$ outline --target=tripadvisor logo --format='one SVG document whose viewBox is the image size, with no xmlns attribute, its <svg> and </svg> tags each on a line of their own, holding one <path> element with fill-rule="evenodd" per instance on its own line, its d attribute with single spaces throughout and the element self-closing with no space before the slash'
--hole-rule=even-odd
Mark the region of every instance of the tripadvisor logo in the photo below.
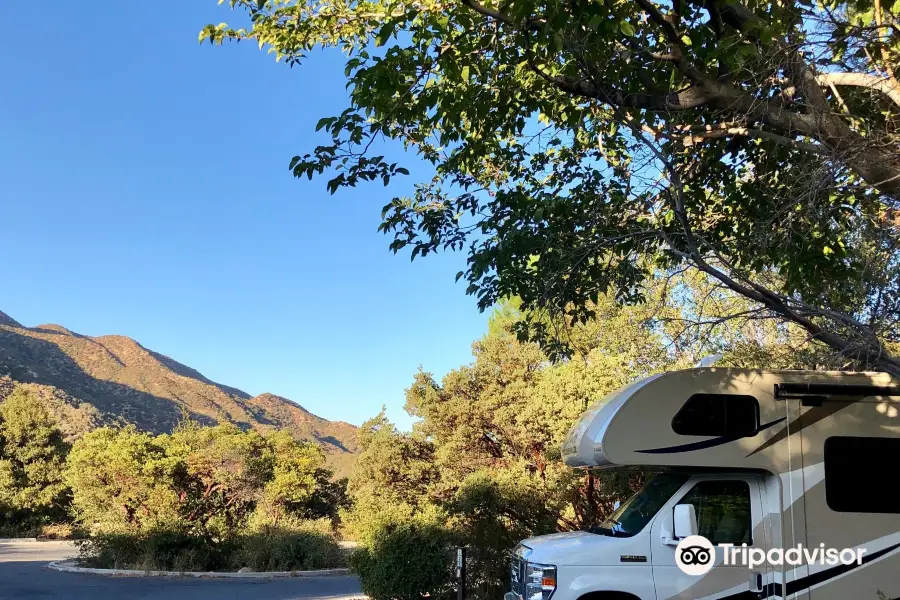
<svg viewBox="0 0 900 600">
<path fill-rule="evenodd" d="M 685 573 L 689 575 L 698 576 L 706 574 L 713 568 L 715 561 L 715 549 L 713 545 L 707 538 L 697 535 L 689 536 L 681 540 L 676 548 L 675 557 L 677 566 Z"/>
<path fill-rule="evenodd" d="M 760 548 L 749 547 L 746 543 L 739 546 L 732 544 L 719 544 L 718 547 L 723 549 L 723 565 L 727 566 L 744 565 L 752 569 L 764 564 L 775 566 L 789 565 L 794 566 L 818 564 L 833 566 L 840 564 L 845 565 L 862 565 L 866 548 L 847 548 L 840 550 L 833 548 L 827 548 L 822 544 L 816 548 L 808 548 L 801 545 L 790 549 L 774 548 L 767 552 Z M 686 574 L 696 576 L 704 575 L 712 569 L 716 561 L 715 547 L 706 537 L 695 535 L 682 539 L 676 548 L 675 558 L 677 566 Z"/>
</svg>

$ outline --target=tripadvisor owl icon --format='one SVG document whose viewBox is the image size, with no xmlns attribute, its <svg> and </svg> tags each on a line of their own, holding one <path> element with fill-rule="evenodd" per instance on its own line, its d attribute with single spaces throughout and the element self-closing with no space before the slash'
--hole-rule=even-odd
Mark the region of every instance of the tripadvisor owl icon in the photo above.
<svg viewBox="0 0 900 600">
<path fill-rule="evenodd" d="M 712 543 L 703 536 L 695 535 L 684 538 L 680 541 L 676 548 L 675 555 L 676 564 L 684 573 L 694 576 L 698 576 L 706 574 L 713 568 L 715 561 L 715 549 Z"/>
</svg>

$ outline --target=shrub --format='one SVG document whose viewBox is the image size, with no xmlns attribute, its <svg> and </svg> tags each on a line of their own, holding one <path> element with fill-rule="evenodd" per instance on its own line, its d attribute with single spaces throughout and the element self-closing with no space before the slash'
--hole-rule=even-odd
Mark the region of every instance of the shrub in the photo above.
<svg viewBox="0 0 900 600">
<path fill-rule="evenodd" d="M 234 542 L 218 542 L 198 536 L 172 531 L 152 531 L 143 533 L 99 533 L 88 539 L 78 541 L 81 562 L 89 567 L 152 570 L 191 571 L 210 571 L 221 570 L 227 567 L 229 557 L 234 551 Z"/>
<path fill-rule="evenodd" d="M 312 522 L 291 530 L 286 529 L 264 528 L 254 532 L 221 540 L 173 530 L 158 530 L 146 532 L 110 533 L 98 533 L 87 539 L 78 541 L 81 561 L 86 567 L 178 571 L 227 571 L 248 567 L 255 571 L 284 571 L 322 569 L 343 566 L 345 562 L 343 551 L 331 534 L 322 532 L 320 523 Z"/>
<path fill-rule="evenodd" d="M 383 530 L 415 520 L 417 516 L 417 510 L 421 516 L 422 509 L 403 502 L 395 501 L 375 496 L 358 498 L 352 508 L 343 512 L 341 516 L 341 522 L 346 528 L 350 536 L 364 546 L 370 546 Z M 435 510 L 430 506 L 425 506 L 424 510 Z"/>
<path fill-rule="evenodd" d="M 331 518 L 327 517 L 315 519 L 305 519 L 288 513 L 275 522 L 263 511 L 256 511 L 248 518 L 243 531 L 250 533 L 265 531 L 292 531 L 315 532 L 329 536 L 335 537 L 335 525 Z"/>
<path fill-rule="evenodd" d="M 500 598 L 508 588 L 509 566 L 509 554 L 518 542 L 533 535 L 552 533 L 556 530 L 556 512 L 546 501 L 551 497 L 539 477 L 510 470 L 498 469 L 492 472 L 477 471 L 464 479 L 452 497 L 444 501 L 454 532 L 468 548 L 469 575 L 467 584 L 469 596 L 477 599 Z"/>
<path fill-rule="evenodd" d="M 426 596 L 434 599 L 449 598 L 454 590 L 453 570 L 454 560 L 452 538 L 448 530 L 439 524 L 413 521 L 399 525 L 384 527 L 374 535 L 371 544 L 356 550 L 350 557 L 351 568 L 358 574 L 363 592 L 375 600 L 419 600 Z"/>
<path fill-rule="evenodd" d="M 238 549 L 231 562 L 233 568 L 248 567 L 255 571 L 284 571 L 313 570 L 345 566 L 345 554 L 332 535 L 313 530 L 290 530 L 265 528 L 257 532 L 241 537 Z"/>
<path fill-rule="evenodd" d="M 79 539 L 85 536 L 85 532 L 70 523 L 55 523 L 42 526 L 36 530 L 34 537 L 47 540 L 64 540 Z"/>
</svg>

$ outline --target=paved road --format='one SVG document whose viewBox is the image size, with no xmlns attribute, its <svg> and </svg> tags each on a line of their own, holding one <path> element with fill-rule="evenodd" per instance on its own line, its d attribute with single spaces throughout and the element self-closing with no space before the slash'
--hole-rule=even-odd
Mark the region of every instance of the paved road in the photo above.
<svg viewBox="0 0 900 600">
<path fill-rule="evenodd" d="M 137 598 L 142 600 L 171 599 L 177 600 L 196 599 L 200 600 L 263 599 L 281 600 L 323 598 L 343 598 L 362 597 L 357 579 L 349 576 L 312 578 L 257 580 L 222 580 L 187 578 L 110 577 L 94 575 L 58 572 L 45 568 L 48 562 L 72 556 L 75 552 L 72 546 L 65 542 L 0 542 L 0 599 L 25 599 L 64 598 L 76 600 L 122 600 Z"/>
</svg>

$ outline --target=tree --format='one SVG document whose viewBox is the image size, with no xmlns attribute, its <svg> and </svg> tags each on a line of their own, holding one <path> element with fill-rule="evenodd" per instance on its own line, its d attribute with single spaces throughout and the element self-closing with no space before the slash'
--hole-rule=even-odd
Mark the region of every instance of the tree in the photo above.
<svg viewBox="0 0 900 600">
<path fill-rule="evenodd" d="M 444 518 L 433 504 L 430 491 L 440 477 L 434 458 L 434 444 L 429 440 L 398 431 L 386 418 L 383 408 L 380 414 L 364 423 L 359 429 L 358 440 L 361 449 L 348 484 L 348 491 L 352 508 L 345 513 L 344 522 L 362 543 L 372 543 L 382 530 L 409 521 L 418 515 L 431 525 L 442 522 Z"/>
<path fill-rule="evenodd" d="M 843 0 L 745 3 L 720 0 L 625 0 L 542 2 L 531 0 L 377 0 L 370 2 L 274 0 L 228 0 L 251 16 L 248 28 L 209 25 L 201 32 L 201 41 L 254 40 L 293 67 L 316 47 L 337 47 L 346 53 L 350 108 L 318 123 L 333 139 L 289 163 L 296 177 L 330 173 L 329 190 L 409 173 L 370 151 L 375 137 L 394 138 L 434 166 L 435 176 L 418 184 L 412 197 L 396 197 L 384 207 L 382 230 L 393 235 L 392 250 L 410 249 L 413 258 L 444 249 L 470 249 L 465 277 L 482 310 L 506 296 L 518 296 L 534 321 L 521 324 L 522 337 L 553 342 L 544 314 L 585 322 L 592 318 L 591 302 L 610 289 L 621 303 L 643 301 L 645 283 L 661 269 L 698 269 L 727 289 L 752 301 L 755 316 L 791 322 L 841 356 L 900 375 L 900 361 L 890 350 L 898 343 L 900 188 L 900 87 L 893 71 L 900 53 L 900 5 Z"/>
<path fill-rule="evenodd" d="M 73 513 L 78 521 L 93 533 L 108 532 L 123 533 L 157 529 L 179 530 L 184 528 L 179 506 L 179 495 L 171 486 L 182 466 L 167 457 L 165 449 L 154 436 L 138 431 L 130 425 L 121 429 L 101 428 L 87 434 L 74 444 L 67 461 L 66 479 L 73 492 Z"/>
<path fill-rule="evenodd" d="M 589 323 L 564 334 L 581 353 L 572 361 L 553 365 L 537 344 L 520 342 L 512 332 L 517 321 L 526 316 L 502 309 L 492 322 L 489 333 L 473 345 L 474 362 L 447 373 L 439 383 L 426 373 L 419 371 L 407 393 L 406 412 L 420 419 L 413 431 L 434 443 L 434 459 L 441 477 L 431 492 L 464 530 L 477 531 L 484 528 L 521 534 L 585 528 L 610 510 L 614 501 L 629 492 L 629 477 L 586 475 L 563 467 L 559 449 L 572 425 L 585 408 L 633 380 L 662 370 L 674 362 L 665 350 L 662 336 L 645 325 L 643 318 L 634 319 L 640 308 L 616 309 L 612 298 L 602 296 L 596 310 L 607 314 L 608 320 Z M 500 551 L 507 541 L 495 537 Z M 478 508 L 486 503 L 493 506 L 493 510 Z"/>
<path fill-rule="evenodd" d="M 220 425 L 213 427 L 204 427 L 194 422 L 184 422 L 169 436 L 162 437 L 160 441 L 169 459 L 177 460 L 172 487 L 179 497 L 180 511 L 184 518 L 200 531 L 230 534 L 243 524 L 254 511 L 266 485 L 270 483 L 273 476 L 274 458 L 266 439 L 255 431 L 244 431 L 233 425 Z"/>
<path fill-rule="evenodd" d="M 406 589 L 396 578 L 384 575 L 409 568 L 394 564 L 393 544 L 403 545 L 423 527 L 431 532 L 449 531 L 456 542 L 470 547 L 470 592 L 477 598 L 496 597 L 502 590 L 508 569 L 508 553 L 519 540 L 538 534 L 586 528 L 610 512 L 614 502 L 628 496 L 639 481 L 629 475 L 613 474 L 596 475 L 574 472 L 561 464 L 559 448 L 568 430 L 584 408 L 635 377 L 657 371 L 670 360 L 661 335 L 635 317 L 639 309 L 620 309 L 606 296 L 596 310 L 609 312 L 607 322 L 577 327 L 566 336 L 583 356 L 564 364 L 552 364 L 537 344 L 519 342 L 511 329 L 523 316 L 514 302 L 500 306 L 490 323 L 489 333 L 473 345 L 474 363 L 450 371 L 439 381 L 424 371 L 417 372 L 407 394 L 406 411 L 418 419 L 411 433 L 399 432 L 381 413 L 360 429 L 359 441 L 362 451 L 350 480 L 349 491 L 354 503 L 345 521 L 364 547 L 360 560 L 364 586 Z M 442 551 L 430 546 L 429 557 L 438 560 Z M 380 590 L 381 597 L 396 597 Z M 416 568 L 407 575 L 415 580 Z"/>
<path fill-rule="evenodd" d="M 325 467 L 325 457 L 319 446 L 310 443 L 300 442 L 284 431 L 267 434 L 266 438 L 275 459 L 271 477 L 264 486 L 262 500 L 258 503 L 257 512 L 263 512 L 267 521 L 277 527 L 284 516 L 292 516 L 302 519 L 328 518 L 337 523 L 339 510 L 347 506 L 346 479 L 332 481 L 332 472 Z"/>
<path fill-rule="evenodd" d="M 286 432 L 275 432 L 265 435 L 252 431 L 244 431 L 233 425 L 206 427 L 188 421 L 182 423 L 170 434 L 155 436 L 138 431 L 132 426 L 119 429 L 101 428 L 86 435 L 74 445 L 68 460 L 67 479 L 74 493 L 74 511 L 79 521 L 93 531 L 135 533 L 161 530 L 216 539 L 227 539 L 249 528 L 280 527 L 289 529 L 299 521 L 329 517 L 334 519 L 343 499 L 343 485 L 330 482 L 332 473 L 324 467 L 325 459 L 320 449 L 311 443 L 295 440 Z"/>
<path fill-rule="evenodd" d="M 66 519 L 66 512 L 70 498 L 69 490 L 63 479 L 64 463 L 68 447 L 58 426 L 37 399 L 25 389 L 17 387 L 8 398 L 0 403 L 0 527 L 15 527 L 32 526 L 49 522 L 60 522 Z"/>
</svg>

